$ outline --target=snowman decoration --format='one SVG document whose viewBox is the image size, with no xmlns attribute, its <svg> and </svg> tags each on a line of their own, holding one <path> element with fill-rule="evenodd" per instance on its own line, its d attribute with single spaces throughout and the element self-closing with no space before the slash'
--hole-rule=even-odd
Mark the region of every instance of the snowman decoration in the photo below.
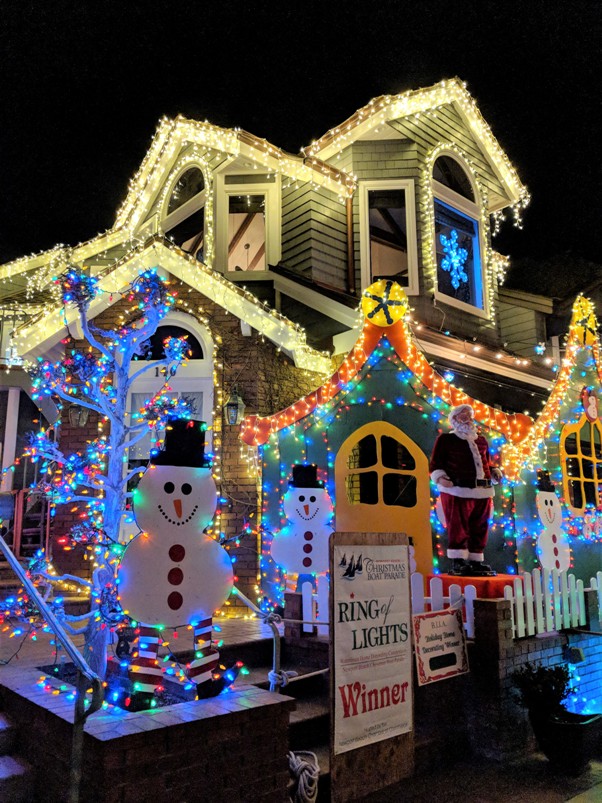
<svg viewBox="0 0 602 803">
<path fill-rule="evenodd" d="M 210 523 L 216 510 L 217 494 L 210 464 L 204 453 L 205 422 L 176 419 L 167 428 L 163 451 L 153 456 L 134 493 L 134 510 L 137 523 L 142 531 L 127 546 L 118 571 L 119 598 L 124 612 L 139 623 L 138 651 L 129 669 L 129 677 L 140 699 L 150 698 L 161 684 L 162 673 L 157 656 L 162 639 L 160 629 L 193 625 L 195 657 L 186 670 L 188 678 L 196 685 L 200 696 L 208 696 L 219 692 L 225 684 L 211 692 L 213 674 L 218 664 L 220 654 L 211 646 L 212 614 L 228 597 L 233 585 L 232 564 L 227 551 L 203 531 Z"/>
<path fill-rule="evenodd" d="M 554 485 L 550 480 L 549 471 L 538 471 L 538 493 L 536 497 L 536 505 L 540 520 L 544 527 L 537 540 L 537 550 L 541 565 L 544 569 L 566 571 L 570 566 L 571 555 L 568 536 L 562 529 L 562 508 L 560 500 L 556 494 Z"/>
<path fill-rule="evenodd" d="M 313 464 L 298 464 L 293 466 L 293 478 L 283 499 L 283 509 L 289 523 L 272 539 L 271 556 L 287 575 L 287 585 L 302 594 L 302 615 L 305 622 L 313 621 L 313 593 L 315 589 L 318 609 L 317 621 L 328 621 L 328 606 L 329 536 L 332 531 L 329 525 L 333 510 L 332 502 L 323 482 L 317 480 L 317 466 Z M 327 625 L 318 625 L 318 635 L 326 635 L 328 631 Z M 310 624 L 303 624 L 303 632 L 312 632 L 314 627 Z"/>
</svg>

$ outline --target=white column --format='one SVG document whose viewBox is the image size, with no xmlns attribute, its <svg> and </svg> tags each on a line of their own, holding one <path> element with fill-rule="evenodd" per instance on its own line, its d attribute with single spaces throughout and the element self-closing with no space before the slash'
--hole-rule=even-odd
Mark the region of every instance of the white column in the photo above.
<svg viewBox="0 0 602 803">
<path fill-rule="evenodd" d="M 10 467 L 14 462 L 16 454 L 16 448 L 20 394 L 20 389 L 11 387 L 8 391 L 8 395 L 5 426 L 4 425 L 2 456 L 2 467 L 3 477 L 0 486 L 0 491 L 5 492 L 12 490 L 13 480 L 13 471 L 7 471 L 4 475 L 4 470 Z"/>
</svg>

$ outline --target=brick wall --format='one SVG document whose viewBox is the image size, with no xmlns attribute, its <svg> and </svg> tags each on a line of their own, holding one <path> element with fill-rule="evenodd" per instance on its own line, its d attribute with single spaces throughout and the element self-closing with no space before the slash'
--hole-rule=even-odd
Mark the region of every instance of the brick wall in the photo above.
<svg viewBox="0 0 602 803">
<path fill-rule="evenodd" d="M 244 685 L 236 691 L 213 699 L 179 704 L 147 712 L 134 713 L 101 711 L 93 714 L 87 722 L 84 735 L 82 778 L 80 793 L 81 803 L 140 803 L 144 801 L 210 801 L 217 803 L 248 800 L 264 803 L 285 803 L 289 774 L 287 757 L 289 713 L 295 705 L 291 698 Z M 0 692 L 0 703 L 18 728 L 18 753 L 32 764 L 36 773 L 34 802 L 57 803 L 68 798 L 73 706 L 65 697 L 41 691 L 35 684 L 40 672 L 25 670 L 4 677 Z"/>
<path fill-rule="evenodd" d="M 582 648 L 586 662 L 578 664 L 579 692 L 590 700 L 599 699 L 602 686 L 602 633 L 598 632 L 597 609 L 593 596 L 596 592 L 586 592 L 591 613 L 596 607 L 596 617 L 591 619 L 587 631 L 571 630 L 560 633 L 517 639 L 512 638 L 510 602 L 505 600 L 475 600 L 475 640 L 469 654 L 471 672 L 466 690 L 471 699 L 465 708 L 468 718 L 468 734 L 474 754 L 497 760 L 516 756 L 533 747 L 533 738 L 526 711 L 516 703 L 511 676 L 513 672 L 529 661 L 548 666 L 566 663 L 562 653 L 566 645 Z"/>
<path fill-rule="evenodd" d="M 207 327 L 215 345 L 215 362 L 218 366 L 217 381 L 226 401 L 234 383 L 246 405 L 246 412 L 269 415 L 285 407 L 321 385 L 321 377 L 317 374 L 296 368 L 291 360 L 255 330 L 247 338 L 241 334 L 240 320 L 198 292 L 174 282 L 173 289 L 178 292 L 177 309 L 195 316 Z M 254 601 L 258 572 L 258 541 L 257 530 L 260 507 L 260 479 L 250 468 L 246 460 L 247 448 L 239 440 L 239 428 L 224 424 L 222 411 L 218 410 L 213 424 L 215 443 L 221 459 L 221 479 L 219 490 L 226 501 L 222 508 L 220 527 L 228 538 L 240 534 L 248 523 L 253 533 L 242 536 L 239 546 L 229 545 L 229 549 L 236 557 L 235 570 L 241 590 Z M 61 571 L 86 573 L 81 550 L 65 553 L 56 546 L 57 539 L 66 533 L 82 512 L 75 506 L 63 506 L 57 512 L 53 528 L 55 563 Z M 66 421 L 61 430 L 61 446 L 67 452 L 82 448 L 86 441 L 97 435 L 97 418 L 91 413 L 87 428 L 73 430 Z M 94 321 L 101 328 L 116 327 L 128 313 L 129 304 L 121 299 Z M 231 599 L 231 608 L 241 604 L 235 599 Z M 85 344 L 80 342 L 73 345 L 84 348 Z"/>
</svg>

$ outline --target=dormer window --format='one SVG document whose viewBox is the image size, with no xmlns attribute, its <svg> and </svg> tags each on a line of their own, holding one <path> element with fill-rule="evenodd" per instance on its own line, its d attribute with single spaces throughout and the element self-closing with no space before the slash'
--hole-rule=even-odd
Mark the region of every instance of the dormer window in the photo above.
<svg viewBox="0 0 602 803">
<path fill-rule="evenodd" d="M 469 176 L 461 164 L 451 156 L 443 155 L 437 158 L 433 167 L 434 245 L 436 268 L 436 297 L 443 302 L 456 306 L 470 313 L 484 317 L 488 315 L 484 267 L 480 209 L 476 201 L 476 193 Z"/>
<path fill-rule="evenodd" d="M 395 180 L 361 181 L 360 209 L 361 277 L 363 290 L 375 281 L 384 278 L 393 279 L 406 289 L 407 294 L 418 293 L 418 287 L 414 194 L 414 182 L 410 180 Z"/>
<path fill-rule="evenodd" d="M 206 197 L 205 180 L 202 170 L 197 166 L 193 166 L 183 172 L 173 186 L 166 209 L 166 216 L 163 222 L 163 228 L 167 236 L 171 240 L 184 251 L 193 255 L 200 261 L 205 261 L 207 256 L 205 252 L 205 203 Z"/>
<path fill-rule="evenodd" d="M 173 189 L 169 200 L 167 212 L 168 216 L 181 206 L 199 193 L 204 190 L 205 184 L 202 171 L 197 167 L 192 167 L 184 172 L 177 181 Z"/>
</svg>

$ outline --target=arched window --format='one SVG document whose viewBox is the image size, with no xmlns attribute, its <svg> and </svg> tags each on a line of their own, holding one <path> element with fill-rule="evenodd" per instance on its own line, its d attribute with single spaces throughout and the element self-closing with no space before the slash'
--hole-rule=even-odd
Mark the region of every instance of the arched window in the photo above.
<svg viewBox="0 0 602 803">
<path fill-rule="evenodd" d="M 204 177 L 202 171 L 197 167 L 192 167 L 183 173 L 177 181 L 171 193 L 167 210 L 167 216 L 202 191 L 205 187 Z"/>
<path fill-rule="evenodd" d="M 442 155 L 436 159 L 433 169 L 433 179 L 443 185 L 447 187 L 463 197 L 473 202 L 475 201 L 474 191 L 467 175 L 458 162 L 450 156 Z"/>
<path fill-rule="evenodd" d="M 163 224 L 164 231 L 171 240 L 183 250 L 193 255 L 200 261 L 205 261 L 205 212 L 206 190 L 203 172 L 198 166 L 194 166 L 184 171 L 175 183 L 170 195 Z"/>
<path fill-rule="evenodd" d="M 413 541 L 417 563 L 421 571 L 430 571 L 432 567 L 432 536 L 429 518 L 430 506 L 430 492 L 428 462 L 426 455 L 404 432 L 388 422 L 378 421 L 359 427 L 341 446 L 335 460 L 335 506 L 336 530 L 342 532 L 405 532 Z"/>
<path fill-rule="evenodd" d="M 190 352 L 188 359 L 203 359 L 204 355 L 202 346 L 198 339 L 186 329 L 180 326 L 174 325 L 164 325 L 159 327 L 141 350 L 143 353 L 135 356 L 134 359 L 158 360 L 163 358 L 164 354 L 164 340 L 171 337 L 178 338 L 186 336 Z"/>
<path fill-rule="evenodd" d="M 480 213 L 475 188 L 466 170 L 456 158 L 445 154 L 438 157 L 433 165 L 434 247 L 436 267 L 436 295 L 440 300 L 477 314 L 487 313 L 483 258 L 483 248 Z"/>
</svg>

